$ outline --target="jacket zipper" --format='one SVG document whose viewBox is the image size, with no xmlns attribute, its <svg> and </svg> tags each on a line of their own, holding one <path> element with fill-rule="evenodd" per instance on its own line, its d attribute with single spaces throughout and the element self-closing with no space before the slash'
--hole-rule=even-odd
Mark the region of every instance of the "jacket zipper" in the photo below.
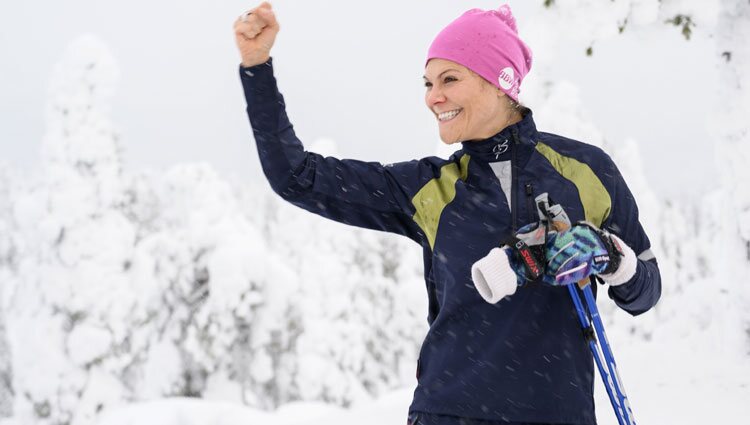
<svg viewBox="0 0 750 425">
<path fill-rule="evenodd" d="M 529 223 L 537 221 L 537 214 L 535 214 L 536 210 L 534 203 L 533 196 L 533 186 L 530 182 L 525 185 L 525 191 L 526 195 L 528 212 L 529 218 Z"/>
<path fill-rule="evenodd" d="M 514 144 L 511 155 L 511 178 L 512 182 L 511 187 L 511 209 L 512 221 L 511 225 L 512 229 L 512 234 L 515 234 L 518 228 L 517 225 L 517 181 L 518 177 L 517 160 L 517 153 L 519 146 L 518 130 L 513 127 L 512 132 L 513 142 Z"/>
</svg>

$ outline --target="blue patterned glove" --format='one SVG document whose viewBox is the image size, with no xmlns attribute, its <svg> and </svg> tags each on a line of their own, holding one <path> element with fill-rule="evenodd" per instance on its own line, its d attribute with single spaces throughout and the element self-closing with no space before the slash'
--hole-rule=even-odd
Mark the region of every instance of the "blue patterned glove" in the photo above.
<svg viewBox="0 0 750 425">
<path fill-rule="evenodd" d="M 579 222 L 569 229 L 548 238 L 546 257 L 547 265 L 543 281 L 549 284 L 557 286 L 577 283 L 593 274 L 604 274 L 611 273 L 618 269 L 622 253 L 622 249 L 609 233 L 585 222 Z"/>
<path fill-rule="evenodd" d="M 531 223 L 521 228 L 514 236 L 513 240 L 507 242 L 509 246 L 502 247 L 509 258 L 509 262 L 517 277 L 517 284 L 522 285 L 528 282 L 535 281 L 544 275 L 546 259 L 545 239 L 550 244 L 549 237 L 554 238 L 554 233 L 546 234 L 546 228 L 539 223 Z"/>
</svg>

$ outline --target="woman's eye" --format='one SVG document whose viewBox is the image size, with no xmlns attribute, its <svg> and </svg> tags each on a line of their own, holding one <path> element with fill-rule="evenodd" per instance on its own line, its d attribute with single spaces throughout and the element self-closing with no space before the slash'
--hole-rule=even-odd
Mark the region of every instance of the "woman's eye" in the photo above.
<svg viewBox="0 0 750 425">
<path fill-rule="evenodd" d="M 444 83 L 448 83 L 450 82 L 457 81 L 457 79 L 453 77 L 449 76 L 444 79 Z"/>
<path fill-rule="evenodd" d="M 428 82 L 424 82 L 424 86 L 427 88 L 428 88 L 432 87 L 432 83 Z"/>
</svg>

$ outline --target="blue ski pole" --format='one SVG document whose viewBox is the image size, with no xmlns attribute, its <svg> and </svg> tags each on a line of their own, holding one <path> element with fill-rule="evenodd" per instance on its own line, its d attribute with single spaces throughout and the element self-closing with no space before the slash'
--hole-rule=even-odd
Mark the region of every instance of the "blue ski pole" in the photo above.
<svg viewBox="0 0 750 425">
<path fill-rule="evenodd" d="M 593 323 L 597 336 L 609 373 L 609 380 L 616 393 L 619 403 L 621 413 L 627 425 L 636 425 L 626 393 L 617 369 L 613 353 L 609 344 L 593 293 L 590 282 L 586 279 L 585 283 L 578 283 L 583 284 L 582 289 L 591 320 Z"/>
<path fill-rule="evenodd" d="M 576 285 L 568 285 L 569 293 L 574 304 L 586 338 L 618 421 L 619 425 L 636 425 L 629 402 L 617 370 L 616 364 L 604 328 L 593 293 L 589 279 L 583 279 Z M 539 210 L 540 218 L 547 229 L 547 234 L 551 231 L 562 232 L 571 228 L 571 222 L 560 204 L 552 204 L 546 193 L 536 198 L 536 203 Z M 586 306 L 582 302 L 576 286 L 583 292 Z"/>
<path fill-rule="evenodd" d="M 590 284 L 586 282 L 583 291 L 588 310 L 584 307 L 575 285 L 568 285 L 568 289 L 576 309 L 594 359 L 618 421 L 619 425 L 636 425 L 622 382 L 617 371 L 616 365 L 598 311 Z"/>
<path fill-rule="evenodd" d="M 567 285 L 568 289 L 576 309 L 579 320 L 584 331 L 584 335 L 586 339 L 600 375 L 604 383 L 605 388 L 618 420 L 618 425 L 626 425 L 622 416 L 616 391 L 610 383 L 611 378 L 604 365 L 605 361 L 602 356 L 598 347 L 596 336 L 592 327 L 588 316 L 575 286 L 573 285 Z"/>
</svg>

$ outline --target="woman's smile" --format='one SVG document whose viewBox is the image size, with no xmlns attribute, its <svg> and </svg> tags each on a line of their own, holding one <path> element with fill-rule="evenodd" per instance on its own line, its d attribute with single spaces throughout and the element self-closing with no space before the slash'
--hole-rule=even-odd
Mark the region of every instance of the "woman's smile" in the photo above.
<svg viewBox="0 0 750 425">
<path fill-rule="evenodd" d="M 461 108 L 453 110 L 444 112 L 437 114 L 438 121 L 442 124 L 451 121 L 462 112 L 463 108 Z"/>
</svg>

